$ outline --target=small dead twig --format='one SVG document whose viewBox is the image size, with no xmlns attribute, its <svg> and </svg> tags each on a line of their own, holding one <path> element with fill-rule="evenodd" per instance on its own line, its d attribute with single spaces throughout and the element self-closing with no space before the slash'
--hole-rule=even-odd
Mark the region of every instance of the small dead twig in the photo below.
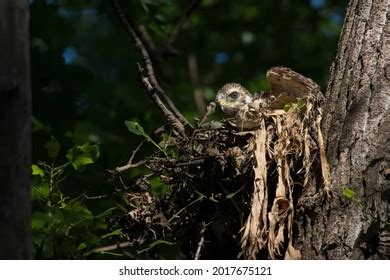
<svg viewBox="0 0 390 280">
<path fill-rule="evenodd" d="M 196 252 L 194 259 L 194 260 L 198 260 L 200 257 L 201 251 L 203 247 L 204 243 L 204 235 L 208 226 L 211 223 L 204 224 L 206 223 L 202 223 L 202 228 L 200 232 L 200 236 L 201 236 L 199 241 L 198 244 Z"/>
<path fill-rule="evenodd" d="M 215 112 L 216 104 L 213 102 L 211 102 L 206 108 L 206 112 L 203 117 L 201 121 L 200 121 L 198 126 L 200 127 L 207 121 L 208 117 L 214 113 Z"/>
<path fill-rule="evenodd" d="M 84 195 L 84 198 L 88 200 L 97 200 L 109 197 L 114 195 L 119 192 L 116 191 L 114 192 L 113 192 L 109 194 L 94 196 L 92 196 Z"/>
<path fill-rule="evenodd" d="M 180 162 L 175 164 L 174 165 L 178 167 L 181 166 L 195 165 L 199 165 L 203 163 L 204 163 L 205 159 L 203 158 L 199 158 L 201 159 L 195 159 L 184 162 Z"/>
<path fill-rule="evenodd" d="M 143 140 L 136 148 L 132 153 L 129 159 L 127 164 L 123 166 L 116 167 L 115 170 L 117 173 L 121 173 L 129 169 L 139 167 L 148 163 L 147 159 L 133 164 L 133 161 L 136 154 L 145 142 L 145 140 Z M 123 181 L 122 184 L 124 185 Z M 121 176 L 120 179 L 121 181 Z"/>
<path fill-rule="evenodd" d="M 115 170 L 119 173 L 126 171 L 126 170 L 142 166 L 148 163 L 150 161 L 146 160 L 142 160 L 142 161 L 132 164 L 133 163 L 129 163 L 123 166 L 117 167 Z"/>
<path fill-rule="evenodd" d="M 129 163 L 123 166 L 120 166 L 115 168 L 115 172 L 120 173 L 130 169 L 139 167 L 144 165 L 153 164 L 159 164 L 164 165 L 168 167 L 176 167 L 192 165 L 198 165 L 204 163 L 206 159 L 206 157 L 198 157 L 200 158 L 196 158 L 185 160 L 181 160 L 175 161 L 158 158 L 153 158 L 140 161 L 136 163 L 129 162 Z"/>
<path fill-rule="evenodd" d="M 91 250 L 90 253 L 101 253 L 108 252 L 116 250 L 121 249 L 123 253 L 127 256 L 135 259 L 136 257 L 127 251 L 124 251 L 123 249 L 128 247 L 132 244 L 128 241 L 120 243 L 119 243 L 102 247 Z"/>
<path fill-rule="evenodd" d="M 143 140 L 132 153 L 132 154 L 128 162 L 128 164 L 131 164 L 132 163 L 134 158 L 136 154 L 142 146 L 146 141 L 147 140 Z"/>
</svg>

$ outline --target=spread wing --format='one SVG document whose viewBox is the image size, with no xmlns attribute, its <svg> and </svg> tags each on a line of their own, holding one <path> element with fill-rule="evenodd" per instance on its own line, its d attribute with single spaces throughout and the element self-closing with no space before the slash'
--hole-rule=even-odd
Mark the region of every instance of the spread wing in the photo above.
<svg viewBox="0 0 390 280">
<path fill-rule="evenodd" d="M 270 94 L 276 98 L 270 102 L 269 108 L 274 109 L 282 109 L 286 104 L 294 102 L 298 99 L 302 99 L 308 96 L 314 95 L 318 97 L 322 96 L 321 90 L 318 84 L 317 84 L 312 80 L 286 67 L 274 67 L 267 71 L 267 78 L 269 82 L 271 91 Z"/>
</svg>

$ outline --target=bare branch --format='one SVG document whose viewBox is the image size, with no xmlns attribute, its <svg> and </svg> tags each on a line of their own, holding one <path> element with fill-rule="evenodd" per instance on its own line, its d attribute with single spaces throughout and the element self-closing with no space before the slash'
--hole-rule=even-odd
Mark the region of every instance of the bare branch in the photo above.
<svg viewBox="0 0 390 280">
<path fill-rule="evenodd" d="M 152 62 L 148 52 L 145 47 L 143 43 L 135 30 L 136 30 L 135 26 L 130 18 L 125 16 L 122 11 L 119 5 L 117 0 L 112 0 L 110 1 L 115 13 L 120 20 L 125 29 L 130 36 L 137 50 L 140 51 L 143 61 L 144 61 L 147 73 L 147 78 L 145 77 L 142 78 L 142 83 L 145 88 L 149 93 L 153 101 L 157 106 L 171 125 L 175 129 L 183 136 L 185 135 L 184 124 L 189 125 L 188 123 L 177 109 L 161 87 L 157 81 L 154 71 Z M 169 110 L 161 100 L 159 96 L 161 96 L 172 111 Z M 139 72 L 142 72 L 142 68 L 139 67 Z"/>
<path fill-rule="evenodd" d="M 185 135 L 185 129 L 183 123 L 175 117 L 176 116 L 172 114 L 172 112 L 167 109 L 165 105 L 161 100 L 158 95 L 156 87 L 153 87 L 152 83 L 149 77 L 145 77 L 143 74 L 143 69 L 140 64 L 136 64 L 138 65 L 138 71 L 141 82 L 143 86 L 149 93 L 152 100 L 158 107 L 164 116 L 166 118 L 173 128 L 175 128 L 180 135 L 183 136 Z"/>
</svg>

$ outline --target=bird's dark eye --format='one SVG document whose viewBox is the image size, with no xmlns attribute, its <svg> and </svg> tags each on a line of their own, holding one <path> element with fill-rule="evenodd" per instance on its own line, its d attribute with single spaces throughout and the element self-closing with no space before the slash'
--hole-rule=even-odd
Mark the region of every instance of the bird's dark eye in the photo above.
<svg viewBox="0 0 390 280">
<path fill-rule="evenodd" d="M 233 99 L 237 99 L 239 97 L 239 93 L 236 91 L 232 91 L 234 92 L 231 92 L 228 96 Z"/>
</svg>

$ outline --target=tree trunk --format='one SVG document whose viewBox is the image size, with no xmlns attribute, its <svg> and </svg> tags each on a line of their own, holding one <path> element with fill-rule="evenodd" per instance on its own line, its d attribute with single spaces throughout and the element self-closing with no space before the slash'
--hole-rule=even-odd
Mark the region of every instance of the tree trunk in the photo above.
<svg viewBox="0 0 390 280">
<path fill-rule="evenodd" d="M 304 215 L 302 222 L 303 231 L 298 239 L 305 259 L 352 259 L 389 258 L 389 247 L 384 244 L 389 232 L 389 204 L 390 192 L 389 188 L 390 172 L 390 117 L 389 113 L 390 97 L 390 0 L 351 0 L 348 6 L 335 60 L 331 68 L 327 91 L 322 125 L 332 177 L 331 185 L 335 198 L 330 202 L 314 207 Z M 343 188 L 349 188 L 354 191 L 349 198 L 343 194 Z"/>
<path fill-rule="evenodd" d="M 30 180 L 31 166 L 30 162 L 31 136 L 31 131 L 30 127 L 31 119 L 30 74 L 29 56 L 28 15 L 28 1 L 22 0 L 0 0 L 0 7 L 0 259 L 24 259 L 31 258 L 31 213 Z"/>
</svg>

